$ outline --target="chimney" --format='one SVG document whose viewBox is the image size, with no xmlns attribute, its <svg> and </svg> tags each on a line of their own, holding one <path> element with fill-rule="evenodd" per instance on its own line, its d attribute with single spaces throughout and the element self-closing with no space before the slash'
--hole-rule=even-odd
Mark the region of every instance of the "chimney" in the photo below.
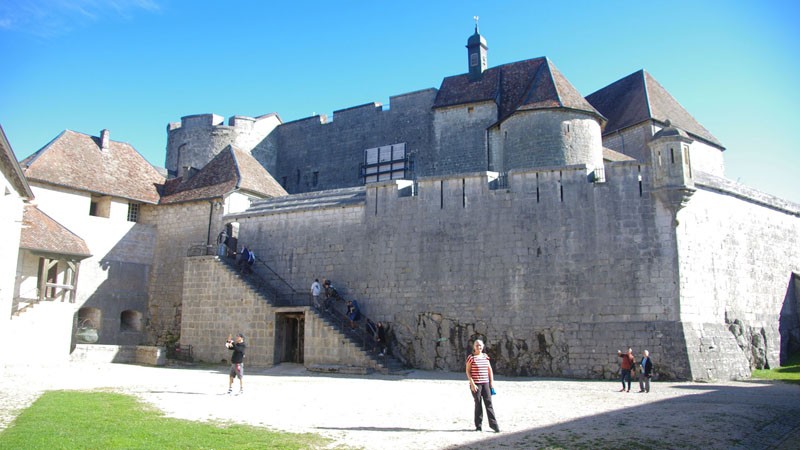
<svg viewBox="0 0 800 450">
<path fill-rule="evenodd" d="M 102 130 L 101 131 L 101 150 L 108 150 L 109 148 L 110 141 L 109 136 L 109 131 L 108 129 L 104 129 Z"/>
</svg>

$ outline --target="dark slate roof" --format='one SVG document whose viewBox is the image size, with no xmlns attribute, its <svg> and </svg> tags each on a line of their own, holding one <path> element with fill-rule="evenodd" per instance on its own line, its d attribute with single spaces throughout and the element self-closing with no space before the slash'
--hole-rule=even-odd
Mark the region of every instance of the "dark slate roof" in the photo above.
<svg viewBox="0 0 800 450">
<path fill-rule="evenodd" d="M 595 115 L 602 121 L 603 117 L 571 84 L 545 56 L 490 68 L 485 71 L 480 80 L 470 81 L 468 74 L 447 77 L 443 81 L 435 99 L 434 108 L 438 108 L 493 100 L 498 106 L 498 122 L 504 120 L 518 110 L 525 110 L 559 108 L 566 108 L 589 112 Z"/>
<path fill-rule="evenodd" d="M 186 180 L 179 178 L 168 180 L 163 184 L 161 204 L 169 204 L 190 201 L 213 199 L 222 197 L 236 190 L 244 191 L 260 197 L 278 197 L 287 195 L 286 191 L 274 179 L 251 155 L 233 146 L 229 145 L 212 159 L 209 163 L 193 176 Z"/>
<path fill-rule="evenodd" d="M 355 187 L 288 195 L 278 198 L 267 199 L 255 201 L 247 211 L 239 214 L 240 217 L 254 214 L 263 214 L 293 212 L 318 209 L 337 208 L 342 208 L 355 205 L 363 205 L 366 200 L 366 189 L 363 185 Z"/>
<path fill-rule="evenodd" d="M 636 161 L 636 159 L 624 154 L 608 148 L 603 147 L 602 152 L 604 161 L 612 162 L 631 161 Z"/>
<path fill-rule="evenodd" d="M 30 199 L 35 198 L 31 190 L 13 151 L 1 126 L 0 127 L 0 168 L 8 181 L 14 188 L 20 197 Z"/>
<path fill-rule="evenodd" d="M 164 178 L 130 144 L 109 140 L 109 149 L 101 150 L 100 138 L 77 132 L 66 130 L 47 145 L 21 162 L 25 175 L 29 180 L 43 182 L 64 187 L 153 204 L 158 202 L 159 197 L 157 187 L 164 183 Z"/>
<path fill-rule="evenodd" d="M 640 70 L 617 81 L 591 94 L 585 98 L 609 120 L 604 130 L 604 135 L 650 120 L 654 120 L 663 123 L 670 119 L 672 125 L 687 131 L 692 137 L 697 138 L 724 149 L 721 143 L 706 129 L 693 118 L 651 75 L 644 70 Z"/>
<path fill-rule="evenodd" d="M 84 240 L 73 233 L 33 205 L 26 205 L 24 209 L 22 229 L 20 239 L 20 248 L 53 254 L 74 256 L 82 259 L 91 256 L 90 251 Z"/>
</svg>

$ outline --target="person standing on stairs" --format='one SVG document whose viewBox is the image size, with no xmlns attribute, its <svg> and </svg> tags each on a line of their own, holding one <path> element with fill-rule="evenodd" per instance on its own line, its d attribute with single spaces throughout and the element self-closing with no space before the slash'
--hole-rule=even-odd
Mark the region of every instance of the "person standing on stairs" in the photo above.
<svg viewBox="0 0 800 450">
<path fill-rule="evenodd" d="M 313 306 L 318 310 L 322 309 L 321 308 L 320 299 L 321 287 L 318 279 L 315 279 L 311 286 L 311 293 L 313 302 Z"/>
</svg>

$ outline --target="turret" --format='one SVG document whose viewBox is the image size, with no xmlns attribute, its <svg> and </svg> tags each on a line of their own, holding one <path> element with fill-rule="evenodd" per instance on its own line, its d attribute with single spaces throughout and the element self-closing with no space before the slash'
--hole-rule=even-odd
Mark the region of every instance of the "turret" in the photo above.
<svg viewBox="0 0 800 450">
<path fill-rule="evenodd" d="M 672 126 L 668 119 L 663 129 L 656 133 L 648 144 L 651 154 L 653 185 L 653 190 L 657 197 L 664 202 L 666 206 L 675 211 L 683 207 L 695 191 L 690 154 L 691 143 L 694 142 L 686 132 Z"/>
<path fill-rule="evenodd" d="M 469 78 L 472 82 L 481 79 L 483 73 L 487 67 L 487 54 L 488 48 L 485 38 L 480 35 L 478 29 L 478 17 L 475 15 L 475 31 L 473 35 L 469 37 L 467 42 L 468 56 Z"/>
</svg>

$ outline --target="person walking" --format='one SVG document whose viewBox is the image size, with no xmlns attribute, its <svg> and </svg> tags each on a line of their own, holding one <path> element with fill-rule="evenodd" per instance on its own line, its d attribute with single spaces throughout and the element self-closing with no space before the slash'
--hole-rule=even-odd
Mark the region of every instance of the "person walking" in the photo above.
<svg viewBox="0 0 800 450">
<path fill-rule="evenodd" d="M 386 338 L 386 330 L 384 325 L 382 321 L 377 322 L 377 345 L 380 350 L 379 356 L 383 356 L 387 355 L 388 350 Z"/>
<path fill-rule="evenodd" d="M 484 345 L 482 340 L 478 339 L 473 342 L 473 352 L 468 357 L 466 361 L 466 373 L 474 402 L 474 422 L 476 431 L 482 431 L 483 408 L 482 403 L 485 407 L 488 418 L 489 425 L 495 432 L 499 433 L 500 429 L 496 419 L 491 397 L 494 393 L 493 382 L 493 373 L 490 362 L 489 356 L 483 353 Z"/>
<path fill-rule="evenodd" d="M 639 364 L 640 369 L 639 372 L 639 379 L 640 393 L 644 392 L 649 394 L 650 388 L 650 382 L 652 375 L 653 365 L 651 360 L 649 357 L 649 351 L 644 349 L 642 358 Z"/>
<path fill-rule="evenodd" d="M 320 299 L 321 287 L 318 279 L 315 279 L 311 286 L 311 293 L 314 307 L 318 310 L 322 309 L 321 308 Z"/>
<path fill-rule="evenodd" d="M 617 356 L 621 358 L 620 365 L 622 388 L 619 392 L 626 392 L 626 381 L 627 383 L 627 392 L 630 392 L 632 373 L 635 367 L 635 358 L 632 350 L 630 347 L 627 352 L 623 354 L 619 349 Z"/>
<path fill-rule="evenodd" d="M 245 351 L 246 345 L 244 341 L 244 336 L 242 333 L 238 333 L 234 340 L 230 335 L 226 342 L 226 347 L 232 350 L 231 363 L 231 368 L 229 374 L 229 387 L 227 393 L 231 395 L 234 378 L 238 378 L 240 388 L 239 395 L 243 394 L 243 377 L 244 373 L 243 360 L 245 356 Z"/>
<path fill-rule="evenodd" d="M 347 316 L 350 322 L 351 330 L 355 330 L 357 326 L 357 322 L 360 320 L 361 316 L 360 309 L 357 301 L 353 300 L 347 300 Z"/>
</svg>

